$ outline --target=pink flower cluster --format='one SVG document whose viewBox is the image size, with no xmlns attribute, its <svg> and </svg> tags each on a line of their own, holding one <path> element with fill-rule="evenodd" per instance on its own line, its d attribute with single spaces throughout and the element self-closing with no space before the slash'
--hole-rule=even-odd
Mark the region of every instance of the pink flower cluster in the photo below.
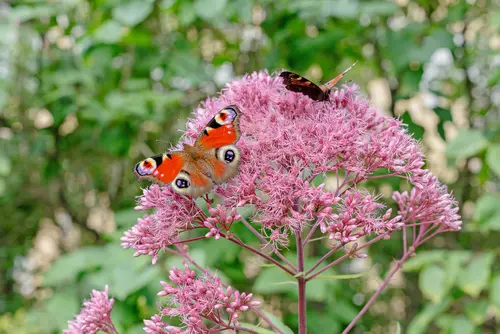
<svg viewBox="0 0 500 334">
<path fill-rule="evenodd" d="M 236 208 L 231 209 L 227 215 L 226 210 L 219 203 L 216 208 L 210 208 L 209 210 L 210 216 L 203 223 L 205 227 L 209 229 L 209 232 L 204 236 L 209 237 L 214 237 L 215 239 L 219 239 L 221 235 L 222 231 L 229 231 L 234 221 L 238 221 L 242 217 L 237 213 Z"/>
<path fill-rule="evenodd" d="M 192 228 L 205 228 L 207 237 L 219 237 L 224 226 L 218 223 L 225 219 L 237 220 L 233 209 L 252 204 L 256 210 L 251 222 L 260 224 L 262 232 L 274 246 L 285 246 L 288 241 L 287 235 L 319 223 L 321 231 L 343 245 L 356 240 L 362 236 L 396 230 L 410 223 L 438 221 L 449 229 L 460 229 L 460 221 L 454 200 L 430 174 L 422 169 L 424 162 L 418 143 L 407 132 L 401 121 L 382 115 L 369 105 L 369 100 L 358 96 L 355 84 L 332 92 L 328 101 L 316 102 L 304 95 L 286 90 L 280 77 L 259 72 L 247 76 L 228 85 L 217 98 L 206 100 L 193 114 L 193 118 L 188 121 L 185 136 L 181 139 L 178 148 L 184 143 L 192 143 L 210 119 L 220 110 L 228 105 L 237 105 L 243 113 L 240 119 L 242 136 L 237 145 L 241 151 L 240 172 L 235 178 L 213 190 L 220 198 L 224 206 L 216 208 L 220 213 L 207 219 L 192 200 L 175 194 L 167 187 L 150 186 L 139 200 L 138 209 L 155 209 L 124 235 L 122 246 L 136 250 L 136 255 L 147 254 L 156 259 L 159 250 L 179 240 L 179 234 Z M 382 199 L 355 189 L 362 182 L 381 177 L 398 177 L 414 189 L 410 194 L 394 194 L 399 208 L 397 215 L 383 209 L 386 204 L 378 202 Z M 337 188 L 326 192 L 323 185 L 316 186 L 327 173 L 337 178 Z M 404 215 L 411 208 L 420 214 Z"/>
<path fill-rule="evenodd" d="M 361 237 L 371 233 L 375 233 L 379 234 L 401 228 L 404 224 L 400 222 L 402 217 L 398 216 L 391 218 L 392 209 L 388 209 L 381 217 L 378 212 L 383 206 L 379 203 L 369 194 L 365 192 L 357 190 L 347 191 L 338 205 L 335 213 L 329 215 L 328 219 L 322 220 L 320 227 L 323 232 L 329 233 L 329 238 L 335 240 L 342 245 L 356 241 Z"/>
<path fill-rule="evenodd" d="M 461 218 L 458 214 L 459 209 L 455 200 L 447 191 L 447 187 L 439 183 L 436 177 L 426 170 L 419 170 L 412 175 L 412 180 L 415 186 L 410 192 L 393 192 L 393 198 L 398 204 L 399 208 L 398 215 L 402 216 L 405 222 L 417 222 L 421 225 L 439 225 L 439 231 L 460 230 L 462 223 Z"/>
<path fill-rule="evenodd" d="M 111 320 L 110 316 L 114 303 L 114 298 L 109 299 L 108 294 L 108 287 L 106 284 L 104 291 L 99 291 L 93 290 L 91 296 L 90 300 L 84 302 L 79 314 L 77 315 L 75 320 L 68 321 L 68 329 L 63 331 L 64 334 L 94 334 L 100 331 L 110 334 L 115 334 L 117 332 Z"/>
<path fill-rule="evenodd" d="M 163 323 L 160 316 L 156 315 L 150 320 L 145 321 L 145 330 L 148 334 L 171 333 L 208 333 L 209 329 L 202 319 L 208 320 L 214 324 L 213 331 L 219 331 L 230 328 L 238 324 L 238 318 L 241 312 L 247 311 L 250 307 L 260 305 L 259 301 L 252 301 L 253 294 L 241 293 L 229 287 L 225 288 L 218 277 L 205 274 L 198 278 L 195 272 L 186 265 L 183 271 L 174 267 L 170 272 L 170 279 L 173 285 L 162 281 L 163 290 L 158 295 L 168 297 L 170 307 L 165 307 L 160 311 L 161 315 L 181 317 L 184 329 Z"/>
<path fill-rule="evenodd" d="M 144 210 L 155 208 L 155 212 L 137 221 L 139 222 L 122 236 L 122 247 L 136 249 L 134 256 L 144 255 L 146 254 L 153 257 L 153 263 L 156 263 L 159 251 L 173 242 L 177 240 L 180 233 L 189 229 L 192 227 L 192 223 L 202 212 L 193 200 L 179 195 L 172 191 L 170 187 L 163 187 L 153 184 L 148 188 L 143 190 L 143 196 L 139 198 L 138 205 L 134 208 L 137 210 Z"/>
</svg>

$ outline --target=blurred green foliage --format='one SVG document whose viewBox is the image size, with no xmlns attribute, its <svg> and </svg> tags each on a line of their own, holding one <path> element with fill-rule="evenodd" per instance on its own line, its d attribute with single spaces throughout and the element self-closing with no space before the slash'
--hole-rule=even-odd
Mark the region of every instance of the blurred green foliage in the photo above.
<svg viewBox="0 0 500 334">
<path fill-rule="evenodd" d="M 406 264 L 403 277 L 383 294 L 355 329 L 356 333 L 384 333 L 400 331 L 407 333 L 498 333 L 500 317 L 500 269 L 498 265 L 500 218 L 500 4 L 494 0 L 442 1 L 256 0 L 138 0 L 132 1 L 110 0 L 23 0 L 0 3 L 0 209 L 2 213 L 0 229 L 0 333 L 60 333 L 92 288 L 102 289 L 107 282 L 116 301 L 112 316 L 121 333 L 142 333 L 142 320 L 155 313 L 159 280 L 167 278 L 169 268 L 181 260 L 167 255 L 154 267 L 147 258 L 135 258 L 119 247 L 119 237 L 140 215 L 132 210 L 139 187 L 130 171 L 136 161 L 163 150 L 178 138 L 188 112 L 208 95 L 212 95 L 235 76 L 265 68 L 272 72 L 286 68 L 326 82 L 356 60 L 360 61 L 348 76 L 393 116 L 400 115 L 429 156 L 429 167 L 449 185 L 458 199 L 465 222 L 464 231 L 436 238 Z M 208 240 L 193 246 L 192 255 L 201 265 L 216 269 L 225 281 L 244 291 L 252 291 L 265 299 L 266 310 L 282 319 L 287 326 L 296 330 L 296 291 L 275 268 L 268 268 L 234 245 L 222 241 Z M 308 325 L 311 333 L 340 332 L 356 314 L 401 250 L 398 238 L 371 246 L 370 256 L 374 271 L 349 280 L 318 280 L 308 286 Z M 369 183 L 374 191 L 401 189 L 400 182 Z M 332 275 L 358 272 L 352 265 L 328 273 Z M 309 253 L 311 259 L 323 253 L 321 241 Z M 235 232 L 251 241 L 251 235 L 239 226 Z"/>
</svg>

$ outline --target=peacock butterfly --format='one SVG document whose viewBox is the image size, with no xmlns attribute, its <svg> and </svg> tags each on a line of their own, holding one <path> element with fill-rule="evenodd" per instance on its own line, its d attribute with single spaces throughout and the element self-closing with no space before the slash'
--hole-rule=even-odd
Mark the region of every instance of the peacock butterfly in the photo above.
<svg viewBox="0 0 500 334">
<path fill-rule="evenodd" d="M 169 184 L 176 193 L 193 197 L 197 197 L 208 192 L 217 184 L 223 183 L 237 174 L 240 157 L 240 151 L 234 144 L 238 141 L 241 135 L 238 121 L 241 113 L 237 106 L 232 105 L 226 107 L 217 113 L 208 123 L 193 145 L 184 144 L 184 150 L 155 155 L 136 164 L 133 171 L 138 180 L 146 179 L 163 185 Z"/>
</svg>

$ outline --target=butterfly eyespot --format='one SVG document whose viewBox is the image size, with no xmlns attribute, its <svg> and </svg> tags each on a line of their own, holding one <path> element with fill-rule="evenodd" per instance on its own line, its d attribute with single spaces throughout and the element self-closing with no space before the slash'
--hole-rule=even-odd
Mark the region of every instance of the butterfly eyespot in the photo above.
<svg viewBox="0 0 500 334">
<path fill-rule="evenodd" d="M 224 125 L 229 124 L 235 119 L 237 115 L 236 111 L 232 108 L 228 107 L 219 112 L 215 117 L 215 121 L 220 125 Z"/>
<path fill-rule="evenodd" d="M 228 150 L 225 152 L 224 159 L 227 163 L 231 163 L 234 159 L 235 158 L 235 154 L 234 151 L 230 150 Z"/>
<path fill-rule="evenodd" d="M 135 170 L 138 175 L 142 176 L 151 175 L 154 171 L 155 170 L 157 165 L 155 160 L 153 158 L 149 158 L 147 159 L 142 161 L 137 164 L 136 163 Z"/>
<path fill-rule="evenodd" d="M 175 180 L 175 184 L 178 188 L 185 189 L 183 188 L 188 188 L 190 185 L 189 181 L 181 178 L 179 178 Z"/>
<path fill-rule="evenodd" d="M 229 145 L 219 148 L 216 152 L 216 156 L 218 160 L 223 162 L 228 165 L 236 165 L 239 163 L 240 159 L 240 153 L 238 148 L 234 145 Z"/>
</svg>

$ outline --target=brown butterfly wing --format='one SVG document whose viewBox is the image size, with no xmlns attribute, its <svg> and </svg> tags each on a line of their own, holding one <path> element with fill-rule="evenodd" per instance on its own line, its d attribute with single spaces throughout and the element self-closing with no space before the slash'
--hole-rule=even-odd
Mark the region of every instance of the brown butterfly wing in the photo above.
<svg viewBox="0 0 500 334">
<path fill-rule="evenodd" d="M 224 182 L 237 174 L 240 157 L 240 151 L 234 144 L 238 141 L 241 135 L 239 124 L 239 119 L 241 112 L 236 106 L 232 105 L 223 109 L 217 114 L 212 119 L 207 125 L 202 133 L 195 143 L 195 147 L 198 151 L 198 155 L 203 156 L 198 162 L 199 167 L 205 175 L 209 176 L 214 183 L 219 184 Z"/>
<path fill-rule="evenodd" d="M 280 75 L 283 79 L 284 84 L 286 89 L 294 92 L 298 92 L 303 94 L 307 96 L 316 101 L 324 101 L 329 96 L 321 88 L 311 81 L 297 74 L 292 72 L 284 71 Z"/>
<path fill-rule="evenodd" d="M 194 160 L 188 158 L 182 169 L 174 180 L 171 184 L 172 189 L 176 192 L 182 195 L 187 195 L 195 198 L 200 196 L 208 192 L 213 188 L 214 184 L 212 180 L 208 176 L 204 174 L 198 162 Z"/>
</svg>

